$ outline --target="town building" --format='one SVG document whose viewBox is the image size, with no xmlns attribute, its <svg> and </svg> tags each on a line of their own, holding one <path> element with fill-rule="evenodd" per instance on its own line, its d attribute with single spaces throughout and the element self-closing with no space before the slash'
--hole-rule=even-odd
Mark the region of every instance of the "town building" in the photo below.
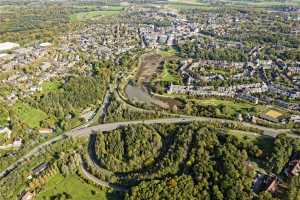
<svg viewBox="0 0 300 200">
<path fill-rule="evenodd" d="M 8 42 L 3 42 L 5 43 L 0 43 L 0 52 L 2 52 L 14 49 L 20 47 L 20 45 L 16 43 Z"/>
</svg>

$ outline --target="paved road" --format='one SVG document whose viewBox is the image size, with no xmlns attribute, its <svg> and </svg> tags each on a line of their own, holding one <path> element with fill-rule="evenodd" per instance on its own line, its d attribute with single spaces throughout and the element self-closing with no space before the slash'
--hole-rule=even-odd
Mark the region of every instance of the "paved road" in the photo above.
<svg viewBox="0 0 300 200">
<path fill-rule="evenodd" d="M 153 124 L 163 124 L 184 123 L 196 121 L 201 122 L 208 122 L 231 123 L 237 123 L 236 121 L 213 118 L 201 117 L 180 117 L 178 118 L 169 118 L 146 120 L 139 120 L 133 121 L 117 122 L 97 125 L 95 126 L 72 130 L 54 138 L 36 147 L 28 153 L 12 164 L 5 170 L 0 173 L 0 179 L 6 176 L 24 162 L 32 157 L 40 154 L 42 149 L 58 141 L 68 137 L 84 137 L 106 131 L 110 131 L 119 128 L 131 125 L 142 124 L 150 125 Z M 268 128 L 248 123 L 244 122 L 240 122 L 242 126 L 256 128 L 263 131 L 265 135 L 268 135 L 275 138 L 278 134 L 289 131 L 289 129 L 278 129 Z M 300 135 L 290 134 L 288 135 L 295 138 L 300 138 Z"/>
<path fill-rule="evenodd" d="M 255 128 L 262 131 L 264 135 L 267 135 L 272 137 L 276 137 L 278 134 L 283 133 L 289 131 L 289 129 L 277 129 L 269 128 L 257 125 L 244 122 L 239 122 L 232 120 L 228 120 L 215 118 L 203 117 L 178 117 L 176 118 L 164 118 L 148 120 L 140 120 L 132 121 L 118 122 L 102 124 L 82 129 L 70 131 L 71 132 L 66 133 L 66 135 L 74 137 L 83 137 L 88 136 L 91 134 L 95 134 L 100 132 L 109 131 L 119 128 L 131 125 L 142 124 L 150 125 L 153 124 L 164 124 L 185 123 L 197 121 L 200 122 L 208 122 L 229 123 L 236 124 L 238 123 L 246 127 Z M 290 134 L 288 135 L 295 138 L 300 138 L 300 135 Z"/>
<path fill-rule="evenodd" d="M 6 176 L 20 165 L 24 163 L 27 159 L 28 160 L 34 156 L 36 156 L 40 154 L 41 150 L 42 150 L 49 145 L 56 143 L 58 141 L 68 137 L 64 134 L 61 135 L 56 137 L 34 148 L 29 152 L 25 155 L 16 161 L 8 167 L 3 171 L 0 174 L 0 179 L 1 179 Z"/>
<path fill-rule="evenodd" d="M 84 163 L 81 161 L 80 165 L 80 169 L 85 177 L 96 184 L 101 186 L 113 189 L 117 191 L 121 191 L 124 192 L 128 191 L 128 188 L 124 186 L 120 185 L 113 184 L 109 182 L 105 181 L 102 180 L 93 175 L 86 170 L 84 166 Z"/>
</svg>

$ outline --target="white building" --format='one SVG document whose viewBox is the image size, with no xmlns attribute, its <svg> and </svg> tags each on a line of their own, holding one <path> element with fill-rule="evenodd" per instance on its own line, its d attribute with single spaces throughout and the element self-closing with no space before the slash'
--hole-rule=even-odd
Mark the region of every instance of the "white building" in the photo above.
<svg viewBox="0 0 300 200">
<path fill-rule="evenodd" d="M 6 42 L 4 43 L 0 43 L 0 52 L 14 49 L 20 47 L 20 45 L 16 43 Z"/>
</svg>

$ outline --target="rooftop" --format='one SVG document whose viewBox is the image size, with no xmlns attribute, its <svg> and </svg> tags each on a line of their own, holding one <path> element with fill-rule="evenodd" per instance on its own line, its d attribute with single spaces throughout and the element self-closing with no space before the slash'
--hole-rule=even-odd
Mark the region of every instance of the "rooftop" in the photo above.
<svg viewBox="0 0 300 200">
<path fill-rule="evenodd" d="M 6 42 L 4 43 L 0 43 L 0 52 L 3 51 L 9 50 L 19 47 L 20 45 L 16 43 Z"/>
</svg>

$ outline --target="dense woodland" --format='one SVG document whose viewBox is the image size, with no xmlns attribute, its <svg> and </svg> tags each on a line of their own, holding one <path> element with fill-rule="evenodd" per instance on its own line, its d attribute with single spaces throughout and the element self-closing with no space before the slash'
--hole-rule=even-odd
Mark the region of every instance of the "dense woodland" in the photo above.
<svg viewBox="0 0 300 200">
<path fill-rule="evenodd" d="M 135 170 L 144 166 L 152 162 L 154 157 L 158 155 L 161 146 L 160 135 L 155 132 L 149 128 L 142 126 L 138 126 L 134 128 L 130 127 L 116 130 L 108 134 L 101 134 L 97 136 L 96 149 L 96 153 L 98 156 L 98 160 L 101 166 L 105 166 L 107 168 L 113 171 L 119 172 L 123 172 Z"/>
<path fill-rule="evenodd" d="M 254 198 L 252 190 L 253 180 L 257 171 L 263 169 L 268 173 L 274 173 L 282 177 L 283 181 L 287 182 L 288 188 L 280 188 L 281 193 L 277 197 L 281 199 L 297 199 L 299 182 L 299 178 L 288 179 L 283 173 L 284 168 L 288 162 L 292 152 L 298 152 L 300 145 L 298 141 L 281 134 L 276 139 L 268 138 L 262 138 L 250 139 L 246 136 L 242 138 L 226 134 L 225 129 L 210 128 L 198 123 L 192 125 L 154 125 L 150 131 L 140 126 L 127 128 L 122 130 L 115 131 L 107 135 L 98 135 L 95 150 L 102 166 L 109 170 L 121 172 L 119 170 L 123 168 L 123 174 L 127 174 L 130 177 L 135 177 L 135 186 L 131 187 L 130 192 L 126 195 L 125 199 L 218 199 L 247 199 Z M 132 165 L 132 163 L 142 163 L 146 155 L 150 156 L 151 160 L 147 165 L 140 165 L 140 169 L 128 170 Z M 153 137 L 154 130 L 160 135 L 161 141 L 160 154 L 155 153 L 157 149 L 156 143 Z M 255 199 L 272 199 L 276 197 L 262 191 Z M 122 136 L 122 133 L 125 129 L 127 134 Z M 133 151 L 135 155 L 141 156 L 130 156 Z M 153 151 L 148 149 L 153 147 Z"/>
</svg>

